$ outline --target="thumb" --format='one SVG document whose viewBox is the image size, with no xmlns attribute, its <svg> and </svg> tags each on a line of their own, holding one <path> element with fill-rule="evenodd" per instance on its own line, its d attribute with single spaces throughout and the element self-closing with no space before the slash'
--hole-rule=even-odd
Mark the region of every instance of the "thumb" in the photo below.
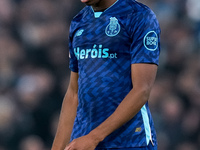
<svg viewBox="0 0 200 150">
<path fill-rule="evenodd" d="M 68 145 L 67 145 L 64 150 L 70 150 L 70 146 Z"/>
</svg>

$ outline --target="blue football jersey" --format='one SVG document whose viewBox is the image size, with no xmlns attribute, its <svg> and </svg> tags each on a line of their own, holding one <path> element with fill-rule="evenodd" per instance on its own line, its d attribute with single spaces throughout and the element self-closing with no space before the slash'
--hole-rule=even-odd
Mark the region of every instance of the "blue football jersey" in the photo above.
<svg viewBox="0 0 200 150">
<path fill-rule="evenodd" d="M 103 12 L 94 12 L 91 6 L 87 6 L 75 16 L 71 23 L 69 40 L 70 56 L 70 69 L 74 72 L 78 72 L 79 76 L 78 81 L 78 100 L 79 102 L 74 126 L 71 137 L 71 140 L 87 134 L 110 116 L 133 87 L 131 79 L 131 64 L 140 63 L 149 63 L 158 65 L 159 55 L 160 51 L 159 47 L 160 43 L 160 30 L 158 22 L 154 13 L 146 6 L 133 0 L 119 0 Z M 104 139 L 104 141 L 100 142 L 97 148 L 115 148 L 138 147 L 147 146 L 151 140 L 156 145 L 156 135 L 151 115 L 149 110 L 148 103 L 146 103 L 137 114 L 128 122 Z"/>
</svg>

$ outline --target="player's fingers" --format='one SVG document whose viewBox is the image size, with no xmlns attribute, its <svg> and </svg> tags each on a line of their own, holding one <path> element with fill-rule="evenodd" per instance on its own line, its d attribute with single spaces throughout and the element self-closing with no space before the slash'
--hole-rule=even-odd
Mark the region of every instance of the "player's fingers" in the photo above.
<svg viewBox="0 0 200 150">
<path fill-rule="evenodd" d="M 64 150 L 70 150 L 70 146 L 68 145 L 67 145 Z"/>
</svg>

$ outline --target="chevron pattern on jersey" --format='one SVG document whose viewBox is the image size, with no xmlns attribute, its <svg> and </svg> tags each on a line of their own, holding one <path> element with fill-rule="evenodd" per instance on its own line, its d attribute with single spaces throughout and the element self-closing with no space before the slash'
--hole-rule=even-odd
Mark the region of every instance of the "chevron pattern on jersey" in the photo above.
<svg viewBox="0 0 200 150">
<path fill-rule="evenodd" d="M 146 6 L 133 0 L 119 0 L 114 5 L 101 14 L 99 18 L 95 18 L 94 13 L 91 7 L 87 6 L 73 19 L 70 29 L 70 41 L 69 45 L 70 49 L 70 69 L 75 72 L 78 72 L 79 76 L 78 83 L 79 87 L 78 92 L 78 96 L 79 104 L 72 134 L 71 140 L 87 134 L 110 116 L 133 87 L 131 79 L 131 64 L 138 63 L 150 63 L 158 65 L 160 49 L 160 39 L 159 41 L 160 30 L 159 25 L 154 13 Z M 114 132 L 98 145 L 98 148 L 115 148 L 136 147 L 147 146 L 148 142 L 146 138 L 147 134 L 145 127 L 145 123 L 149 124 L 153 141 L 156 145 L 156 135 L 151 115 L 149 109 L 147 102 L 145 106 L 147 110 L 147 116 L 143 117 L 141 111 L 130 121 Z M 148 117 L 149 122 L 145 122 L 143 118 Z"/>
</svg>

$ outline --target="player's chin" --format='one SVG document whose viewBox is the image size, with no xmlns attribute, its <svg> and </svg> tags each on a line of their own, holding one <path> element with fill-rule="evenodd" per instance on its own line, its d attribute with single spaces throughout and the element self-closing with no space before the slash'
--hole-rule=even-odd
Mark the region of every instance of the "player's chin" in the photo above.
<svg viewBox="0 0 200 150">
<path fill-rule="evenodd" d="M 94 5 L 100 1 L 98 0 L 81 0 L 81 2 L 86 4 L 87 5 Z"/>
<path fill-rule="evenodd" d="M 91 3 L 92 0 L 81 0 L 81 2 L 86 4 Z"/>
</svg>

